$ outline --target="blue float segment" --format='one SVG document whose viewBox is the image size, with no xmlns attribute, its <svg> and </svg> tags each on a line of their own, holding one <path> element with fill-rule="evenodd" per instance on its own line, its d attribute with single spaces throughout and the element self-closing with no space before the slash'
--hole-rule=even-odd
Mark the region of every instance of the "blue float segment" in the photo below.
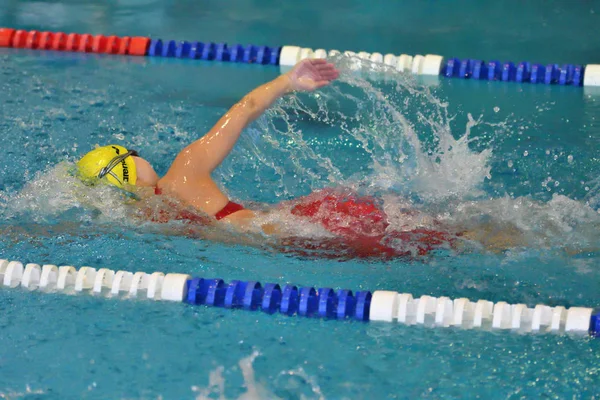
<svg viewBox="0 0 600 400">
<path fill-rule="evenodd" d="M 251 45 L 247 45 L 244 49 L 243 52 L 242 61 L 245 63 L 253 63 L 255 59 L 256 55 L 256 47 Z"/>
<path fill-rule="evenodd" d="M 573 70 L 572 85 L 577 86 L 581 86 L 583 85 L 583 81 L 585 66 L 577 65 L 575 65 Z"/>
<path fill-rule="evenodd" d="M 338 299 L 336 293 L 330 288 L 320 288 L 318 291 L 318 316 L 322 318 L 336 318 L 336 312 Z"/>
<path fill-rule="evenodd" d="M 446 62 L 444 66 L 441 70 L 441 75 L 448 77 L 452 77 L 459 76 L 459 72 L 460 60 L 457 58 L 449 58 Z"/>
<path fill-rule="evenodd" d="M 200 57 L 203 60 L 214 60 L 215 56 L 215 44 L 213 43 L 208 43 L 206 44 L 205 44 L 202 50 Z"/>
<path fill-rule="evenodd" d="M 370 291 L 360 291 L 356 293 L 356 301 L 355 316 L 354 314 L 355 319 L 363 321 L 369 321 L 369 314 L 370 306 L 372 295 Z"/>
<path fill-rule="evenodd" d="M 515 80 L 516 70 L 515 65 L 511 62 L 507 62 L 502 65 L 501 76 L 501 80 L 506 82 L 507 81 L 513 81 Z"/>
<path fill-rule="evenodd" d="M 273 47 L 275 48 L 271 48 L 271 51 L 269 59 L 269 64 L 272 65 L 279 65 L 280 63 L 280 56 L 282 48 L 283 47 Z"/>
<path fill-rule="evenodd" d="M 543 65 L 537 64 L 533 64 L 531 68 L 530 78 L 530 82 L 533 83 L 542 83 L 544 80 L 545 72 L 545 68 Z"/>
<path fill-rule="evenodd" d="M 148 50 L 148 55 L 151 56 L 162 56 L 163 43 L 161 39 L 152 39 Z"/>
<path fill-rule="evenodd" d="M 299 295 L 299 299 L 298 314 L 302 316 L 309 317 L 314 316 L 318 309 L 318 298 L 317 293 L 314 288 L 310 287 L 304 287 L 300 289 Z"/>
<path fill-rule="evenodd" d="M 282 291 L 282 295 L 280 311 L 282 314 L 291 315 L 295 314 L 298 310 L 298 287 L 291 285 L 286 285 Z"/>
<path fill-rule="evenodd" d="M 226 290 L 224 302 L 224 307 L 229 308 L 235 308 L 243 306 L 244 298 L 245 293 L 248 282 L 233 280 L 235 281 L 230 282 Z"/>
<path fill-rule="evenodd" d="M 192 42 L 190 46 L 189 57 L 189 58 L 194 59 L 200 59 L 204 46 L 205 45 L 201 42 Z"/>
<path fill-rule="evenodd" d="M 520 62 L 516 68 L 515 80 L 520 83 L 524 82 L 528 82 L 530 81 L 531 71 L 531 67 L 530 63 L 526 62 Z"/>
<path fill-rule="evenodd" d="M 544 83 L 548 85 L 557 83 L 559 76 L 560 71 L 559 70 L 559 66 L 556 64 L 550 64 L 546 66 L 544 78 Z"/>
<path fill-rule="evenodd" d="M 229 49 L 229 60 L 232 62 L 242 62 L 243 54 L 243 47 L 238 44 L 234 44 L 236 45 L 232 45 Z"/>
<path fill-rule="evenodd" d="M 188 58 L 190 54 L 191 45 L 190 43 L 186 41 L 181 41 L 177 46 L 175 52 L 175 57 L 178 58 Z"/>
<path fill-rule="evenodd" d="M 215 45 L 215 61 L 229 61 L 230 57 L 229 49 L 226 43 L 219 43 Z"/>
<path fill-rule="evenodd" d="M 223 307 L 227 288 L 223 280 L 221 279 L 211 279 L 209 280 L 205 280 L 205 284 L 207 285 L 207 292 L 206 297 L 205 304 L 217 307 Z"/>
<path fill-rule="evenodd" d="M 487 65 L 487 79 L 490 80 L 496 80 L 500 79 L 502 70 L 502 64 L 498 61 L 489 61 Z"/>
<path fill-rule="evenodd" d="M 262 287 L 260 283 L 255 281 L 251 281 L 253 282 L 248 282 L 245 292 L 244 296 L 243 305 L 244 309 L 249 310 L 256 310 L 261 305 L 262 301 L 263 291 Z"/>
<path fill-rule="evenodd" d="M 593 337 L 600 337 L 600 309 L 595 309 L 592 313 L 592 315 L 590 320 L 589 335 Z"/>
<path fill-rule="evenodd" d="M 277 284 L 267 283 L 269 284 L 265 284 L 261 306 L 261 309 L 265 312 L 271 314 L 275 313 L 280 307 L 282 296 L 282 292 L 280 286 Z"/>
<path fill-rule="evenodd" d="M 348 290 L 338 290 L 337 295 L 338 301 L 336 309 L 336 317 L 339 319 L 343 319 L 347 317 L 354 317 L 356 306 L 356 302 L 352 291 Z"/>
<path fill-rule="evenodd" d="M 162 53 L 160 54 L 164 57 L 174 57 L 176 52 L 177 47 L 177 43 L 175 41 L 171 40 L 166 43 L 166 46 L 163 42 Z"/>
<path fill-rule="evenodd" d="M 202 283 L 203 279 L 199 278 L 194 278 L 187 281 L 186 292 L 186 296 L 184 301 L 190 304 L 200 304 L 198 296 L 200 287 Z"/>
<path fill-rule="evenodd" d="M 486 79 L 487 73 L 487 67 L 484 61 L 480 60 L 473 60 L 472 67 L 473 70 L 471 78 L 477 80 Z"/>
<path fill-rule="evenodd" d="M 460 64 L 458 73 L 458 77 L 462 79 L 467 79 L 471 77 L 472 73 L 472 60 L 463 60 Z"/>
</svg>

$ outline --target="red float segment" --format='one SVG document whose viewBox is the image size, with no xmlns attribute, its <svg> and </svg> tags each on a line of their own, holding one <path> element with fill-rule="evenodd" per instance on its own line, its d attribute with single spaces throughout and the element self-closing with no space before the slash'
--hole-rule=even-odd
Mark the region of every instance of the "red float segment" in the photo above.
<svg viewBox="0 0 600 400">
<path fill-rule="evenodd" d="M 28 32 L 24 30 L 17 30 L 14 34 L 12 41 L 12 47 L 19 48 L 24 48 L 26 43 L 27 37 Z"/>
<path fill-rule="evenodd" d="M 37 49 L 39 40 L 39 36 L 40 36 L 38 31 L 33 30 L 28 32 L 27 37 L 26 35 L 25 47 L 31 49 Z"/>
<path fill-rule="evenodd" d="M 55 32 L 52 42 L 50 49 L 57 51 L 64 51 L 66 48 L 67 36 L 65 33 L 60 32 L 56 33 Z"/>
<path fill-rule="evenodd" d="M 0 47 L 11 47 L 14 34 L 15 34 L 15 29 L 4 28 L 0 28 Z"/>
<path fill-rule="evenodd" d="M 38 48 L 39 49 L 43 50 L 47 50 L 51 48 L 54 37 L 54 33 L 50 32 L 42 32 L 39 37 Z"/>
<path fill-rule="evenodd" d="M 123 37 L 121 40 L 120 45 L 118 50 L 118 54 L 123 55 L 129 54 L 128 53 L 131 41 L 131 38 L 129 37 Z"/>
<path fill-rule="evenodd" d="M 93 37 L 93 38 L 91 51 L 95 53 L 104 53 L 106 48 L 107 39 L 105 36 L 101 35 L 97 35 Z"/>
<path fill-rule="evenodd" d="M 150 44 L 150 39 L 146 37 L 135 37 L 131 39 L 131 43 L 128 54 L 136 56 L 146 56 L 148 48 Z"/>
<path fill-rule="evenodd" d="M 76 50 L 76 51 L 81 52 L 90 52 L 92 51 L 93 41 L 93 36 L 90 34 L 82 34 L 81 36 L 80 34 L 80 39 L 79 44 Z"/>
<path fill-rule="evenodd" d="M 70 51 L 77 51 L 78 47 L 79 47 L 80 35 L 75 33 L 70 33 L 67 37 L 65 46 L 63 50 Z"/>
<path fill-rule="evenodd" d="M 118 53 L 121 41 L 121 38 L 120 38 L 116 36 L 109 36 L 106 40 L 105 48 L 104 52 L 110 54 L 114 54 Z"/>
</svg>

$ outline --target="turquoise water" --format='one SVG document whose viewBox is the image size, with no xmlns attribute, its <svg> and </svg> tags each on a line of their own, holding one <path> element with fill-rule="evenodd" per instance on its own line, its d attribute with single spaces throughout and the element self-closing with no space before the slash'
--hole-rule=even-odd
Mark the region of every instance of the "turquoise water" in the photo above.
<svg viewBox="0 0 600 400">
<path fill-rule="evenodd" d="M 598 147 L 600 98 L 582 89 L 449 80 L 425 87 L 400 74 L 378 83 L 346 72 L 342 82 L 317 97 L 290 98 L 248 129 L 229 160 L 217 171 L 216 178 L 236 201 L 274 204 L 328 186 L 352 186 L 365 193 L 406 198 L 417 208 L 455 223 L 485 220 L 509 222 L 525 230 L 529 246 L 495 254 L 478 249 L 411 260 L 342 260 L 281 254 L 268 247 L 241 246 L 168 234 L 146 224 L 138 227 L 113 192 L 73 187 L 62 169 L 96 143 L 117 142 L 134 146 L 163 174 L 177 150 L 206 131 L 231 104 L 255 86 L 278 75 L 277 68 L 191 62 L 0 50 L 0 149 L 0 257 L 27 262 L 145 271 L 184 272 L 199 276 L 372 290 L 382 289 L 534 305 L 597 306 L 600 278 L 598 248 Z M 0 291 L 0 394 L 12 398 L 212 398 L 241 396 L 293 398 L 508 398 L 598 396 L 598 341 L 578 337 L 484 332 L 303 319 L 172 304 L 35 293 L 4 289 Z M 436 53 L 448 56 L 577 63 L 596 63 L 600 39 L 590 34 L 598 23 L 598 7 L 588 4 L 503 2 L 504 7 L 465 2 L 407 2 L 396 6 L 358 2 L 288 4 L 240 2 L 196 5 L 192 2 L 140 2 L 115 5 L 0 1 L 0 24 L 28 29 L 145 35 L 165 38 L 277 44 L 400 53 Z M 463 137 L 470 115 L 481 123 L 472 128 L 470 143 L 457 142 L 445 152 L 435 154 L 437 141 Z M 433 151 L 431 158 L 411 146 L 412 140 Z M 416 140 L 401 120 L 416 128 Z M 315 111 L 324 105 L 329 118 Z"/>
</svg>

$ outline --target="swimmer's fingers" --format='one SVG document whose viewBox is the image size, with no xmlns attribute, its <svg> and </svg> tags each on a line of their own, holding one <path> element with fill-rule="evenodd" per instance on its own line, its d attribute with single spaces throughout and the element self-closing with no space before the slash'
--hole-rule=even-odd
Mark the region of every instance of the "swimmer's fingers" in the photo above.
<svg viewBox="0 0 600 400">
<path fill-rule="evenodd" d="M 292 85 L 292 89 L 309 91 L 317 89 L 326 85 L 339 76 L 339 71 L 337 71 L 334 65 L 323 59 L 305 59 L 298 63 L 292 70 L 287 73 Z"/>
</svg>

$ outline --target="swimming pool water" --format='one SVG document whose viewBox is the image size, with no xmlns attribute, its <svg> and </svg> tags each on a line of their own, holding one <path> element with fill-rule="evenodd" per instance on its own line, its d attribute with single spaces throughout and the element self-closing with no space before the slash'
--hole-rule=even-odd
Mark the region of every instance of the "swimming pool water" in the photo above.
<svg viewBox="0 0 600 400">
<path fill-rule="evenodd" d="M 575 255 L 565 254 L 558 241 L 573 247 L 598 245 L 596 217 L 570 198 L 598 208 L 597 176 L 600 98 L 581 89 L 442 80 L 432 88 L 435 98 L 447 102 L 453 137 L 463 135 L 468 112 L 483 122 L 473 129 L 472 153 L 490 149 L 491 176 L 456 202 L 466 207 L 473 196 L 485 211 L 547 235 L 550 244 L 496 254 L 477 251 L 458 255 L 442 254 L 419 260 L 341 260 L 284 255 L 271 249 L 220 243 L 166 234 L 146 226 L 134 226 L 121 206 L 109 219 L 96 215 L 55 178 L 55 164 L 74 160 L 94 145 L 114 141 L 134 146 L 164 173 L 176 151 L 208 129 L 233 102 L 253 87 L 279 74 L 277 68 L 178 61 L 30 52 L 0 49 L 0 254 L 2 258 L 31 262 L 143 271 L 184 272 L 193 275 L 370 290 L 381 289 L 533 305 L 598 306 L 599 254 L 588 250 Z M 7 398 L 184 398 L 250 395 L 271 398 L 453 398 L 598 397 L 598 341 L 578 337 L 432 329 L 385 324 L 312 320 L 173 304 L 36 293 L 0 289 L 0 393 Z M 590 4 L 502 2 L 505 6 L 469 3 L 408 2 L 393 6 L 386 3 L 333 2 L 325 10 L 315 2 L 289 4 L 237 1 L 230 3 L 156 2 L 102 3 L 18 2 L 0 0 L 0 24 L 27 29 L 146 35 L 167 38 L 276 44 L 401 53 L 437 53 L 447 56 L 578 63 L 597 62 L 598 38 L 591 35 L 599 10 Z M 236 201 L 274 203 L 327 185 L 383 178 L 388 173 L 373 166 L 386 152 L 380 149 L 374 159 L 363 151 L 357 138 L 320 119 L 311 118 L 285 102 L 283 108 L 296 124 L 292 133 L 274 116 L 253 125 L 216 176 Z M 342 93 L 358 93 L 361 104 L 374 104 L 368 96 L 379 90 L 398 103 L 407 93 L 376 82 L 375 89 L 359 91 L 343 83 L 336 86 Z M 356 104 L 330 91 L 342 115 L 351 115 Z M 404 135 L 395 140 L 391 130 L 383 134 L 385 149 L 393 154 Z M 376 111 L 367 111 L 353 125 L 367 129 Z M 330 160 L 339 174 L 330 181 L 322 160 Z M 289 143 L 300 131 L 307 146 Z M 275 150 L 270 139 L 283 143 L 289 152 Z M 254 381 L 244 383 L 243 370 L 254 372 Z M 439 109 L 428 104 L 422 109 L 427 117 Z M 258 351 L 250 370 L 242 362 Z M 303 103 L 316 105 L 315 98 L 301 97 Z M 405 114 L 412 123 L 419 124 L 416 114 Z M 506 199 L 502 206 L 485 200 Z M 267 128 L 271 121 L 282 134 Z"/>
</svg>

